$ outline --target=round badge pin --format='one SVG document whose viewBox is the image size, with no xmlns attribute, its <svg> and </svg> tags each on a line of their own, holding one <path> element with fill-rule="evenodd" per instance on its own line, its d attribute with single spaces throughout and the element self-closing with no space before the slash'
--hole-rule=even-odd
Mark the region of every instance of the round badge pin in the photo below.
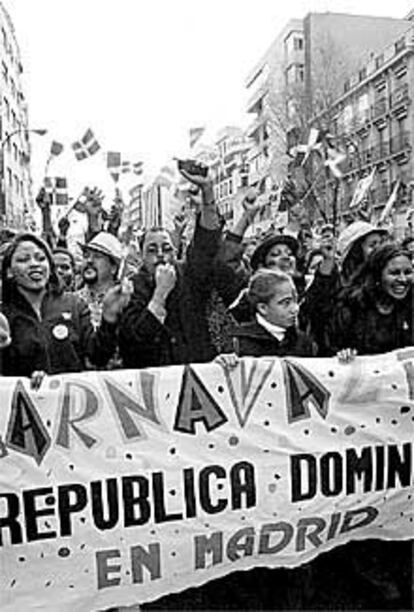
<svg viewBox="0 0 414 612">
<path fill-rule="evenodd" d="M 69 334 L 69 330 L 68 330 L 67 326 L 66 326 L 62 324 L 58 324 L 53 328 L 52 332 L 54 337 L 59 340 L 63 340 L 67 338 Z"/>
</svg>

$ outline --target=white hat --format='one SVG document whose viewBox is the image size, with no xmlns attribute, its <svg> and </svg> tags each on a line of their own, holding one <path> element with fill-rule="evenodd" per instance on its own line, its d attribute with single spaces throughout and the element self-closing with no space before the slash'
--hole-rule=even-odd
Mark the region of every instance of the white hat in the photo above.
<svg viewBox="0 0 414 612">
<path fill-rule="evenodd" d="M 92 250 L 106 255 L 114 260 L 118 265 L 121 261 L 122 257 L 122 246 L 119 240 L 112 234 L 108 232 L 101 231 L 89 242 L 81 245 L 82 250 Z"/>
<path fill-rule="evenodd" d="M 377 227 L 369 222 L 358 220 L 353 222 L 342 231 L 339 236 L 337 246 L 340 256 L 342 264 L 357 241 L 365 237 L 374 232 L 388 235 L 389 232 L 384 228 Z"/>
</svg>

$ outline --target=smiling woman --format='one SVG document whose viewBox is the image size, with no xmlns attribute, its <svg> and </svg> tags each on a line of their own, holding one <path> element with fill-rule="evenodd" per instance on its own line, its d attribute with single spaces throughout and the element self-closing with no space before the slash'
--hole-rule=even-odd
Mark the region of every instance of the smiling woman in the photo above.
<svg viewBox="0 0 414 612">
<path fill-rule="evenodd" d="M 332 346 L 338 349 L 347 348 L 356 349 L 359 354 L 376 354 L 390 351 L 414 344 L 413 305 L 413 285 L 414 277 L 413 266 L 410 255 L 407 251 L 393 244 L 384 244 L 373 251 L 366 262 L 363 272 L 363 282 L 357 289 L 344 293 L 343 298 L 338 305 L 332 318 L 330 333 Z"/>
<path fill-rule="evenodd" d="M 55 266 L 52 255 L 47 245 L 35 235 L 27 233 L 18 236 L 10 245 L 3 259 L 2 270 L 3 301 L 2 306 L 3 312 L 9 322 L 11 335 L 11 343 L 1 351 L 1 373 L 5 375 L 32 376 L 34 372 L 44 372 L 50 374 L 84 370 L 86 356 L 96 366 L 105 366 L 115 350 L 117 334 L 117 319 L 123 304 L 123 296 L 118 286 L 114 288 L 105 295 L 102 321 L 101 326 L 94 332 L 87 305 L 74 294 L 63 292 L 55 270 Z"/>
</svg>

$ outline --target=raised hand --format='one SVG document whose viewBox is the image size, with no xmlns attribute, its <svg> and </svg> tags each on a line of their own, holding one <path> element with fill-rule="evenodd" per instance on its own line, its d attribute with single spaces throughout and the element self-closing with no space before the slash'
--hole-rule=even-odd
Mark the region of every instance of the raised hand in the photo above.
<svg viewBox="0 0 414 612">
<path fill-rule="evenodd" d="M 175 267 L 171 264 L 160 264 L 156 267 L 155 276 L 156 290 L 157 294 L 165 299 L 167 297 L 174 287 L 176 282 L 176 274 Z"/>
<path fill-rule="evenodd" d="M 109 289 L 106 293 L 103 300 L 103 306 L 102 317 L 108 322 L 113 323 L 117 321 L 120 315 L 129 302 L 133 289 L 131 281 L 124 278 L 122 282 Z"/>
<path fill-rule="evenodd" d="M 253 188 L 249 188 L 243 198 L 242 202 L 242 206 L 245 216 L 248 218 L 249 222 L 252 222 L 255 216 L 259 211 L 265 207 L 268 202 L 268 196 L 265 194 L 258 195 L 257 190 Z"/>
</svg>

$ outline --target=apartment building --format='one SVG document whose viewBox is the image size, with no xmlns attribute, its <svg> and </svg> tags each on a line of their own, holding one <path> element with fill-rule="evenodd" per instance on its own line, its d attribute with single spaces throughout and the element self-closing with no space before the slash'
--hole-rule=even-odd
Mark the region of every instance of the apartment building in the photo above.
<svg viewBox="0 0 414 612">
<path fill-rule="evenodd" d="M 22 75 L 23 71 L 19 48 L 14 27 L 10 17 L 4 6 L 0 2 L 0 60 L 1 64 L 0 93 L 1 110 L 0 115 L 0 173 L 1 177 L 0 200 L 0 223 L 4 226 L 18 228 L 27 227 L 33 217 L 33 208 L 32 183 L 30 169 L 30 155 L 31 151 L 28 128 L 28 107 L 23 91 Z"/>
<path fill-rule="evenodd" d="M 266 188 L 286 177 L 290 160 L 286 153 L 294 145 L 305 141 L 309 128 L 309 121 L 317 114 L 328 109 L 341 92 L 344 80 L 354 73 L 363 58 L 372 54 L 377 55 L 387 45 L 401 37 L 410 25 L 409 17 L 401 19 L 330 13 L 310 13 L 302 19 L 293 19 L 289 21 L 275 39 L 267 51 L 248 76 L 246 85 L 249 95 L 246 111 L 255 116 L 246 133 L 254 142 L 248 160 L 250 165 L 249 184 L 256 185 L 265 177 L 269 177 Z"/>
<path fill-rule="evenodd" d="M 284 174 L 284 169 L 281 162 L 287 148 L 286 141 L 286 135 L 290 126 L 288 114 L 293 109 L 288 90 L 303 88 L 304 78 L 304 49 L 303 26 L 302 20 L 293 19 L 289 21 L 247 77 L 246 86 L 249 96 L 247 104 L 247 112 L 253 115 L 253 119 L 246 132 L 247 136 L 254 141 L 248 157 L 249 167 L 249 185 L 256 185 L 265 177 L 270 177 L 275 181 L 280 180 Z"/>
<path fill-rule="evenodd" d="M 395 224 L 399 235 L 405 231 L 407 209 L 414 204 L 413 196 L 414 182 L 414 157 L 413 153 L 414 137 L 414 23 L 407 30 L 378 53 L 372 53 L 368 61 L 360 64 L 359 69 L 343 83 L 343 93 L 331 107 L 332 122 L 331 127 L 340 145 L 347 150 L 347 160 L 343 166 L 345 173 L 340 201 L 342 213 L 346 213 L 357 180 L 375 169 L 375 178 L 370 194 L 370 198 L 374 216 L 378 218 L 397 180 L 402 182 L 395 212 Z"/>
</svg>

